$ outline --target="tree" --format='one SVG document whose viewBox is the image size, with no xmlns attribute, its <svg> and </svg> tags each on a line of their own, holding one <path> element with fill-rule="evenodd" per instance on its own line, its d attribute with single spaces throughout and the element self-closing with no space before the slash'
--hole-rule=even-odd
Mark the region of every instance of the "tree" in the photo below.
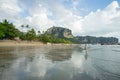
<svg viewBox="0 0 120 80">
<path fill-rule="evenodd" d="M 20 32 L 19 30 L 15 28 L 15 26 L 11 23 L 10 23 L 5 19 L 4 21 L 0 23 L 0 31 L 1 35 L 0 33 L 1 37 L 1 38 L 14 39 L 14 38 L 19 36 Z"/>
<path fill-rule="evenodd" d="M 26 25 L 21 25 L 22 29 L 22 33 L 23 31 L 24 33 L 23 28 L 26 28 L 27 32 L 29 28 L 30 28 L 28 24 Z"/>
<path fill-rule="evenodd" d="M 42 34 L 40 33 L 42 32 L 38 31 L 38 35 Z"/>
<path fill-rule="evenodd" d="M 22 29 L 22 33 L 23 31 L 24 25 L 21 25 Z"/>
<path fill-rule="evenodd" d="M 20 34 L 20 39 L 23 40 L 27 40 L 26 35 L 26 33 L 22 32 Z"/>
<path fill-rule="evenodd" d="M 32 29 L 28 31 L 26 35 L 28 41 L 29 40 L 32 41 L 30 40 L 35 40 L 36 38 L 36 33 L 34 29 Z"/>
<path fill-rule="evenodd" d="M 30 28 L 28 24 L 25 26 L 28 32 L 29 27 Z"/>
<path fill-rule="evenodd" d="M 27 23 L 26 28 L 29 28 L 29 25 Z"/>
<path fill-rule="evenodd" d="M 3 24 L 7 24 L 5 25 L 9 24 L 8 20 L 6 18 L 4 21 L 3 19 Z"/>
<path fill-rule="evenodd" d="M 0 39 L 4 38 L 5 36 L 6 29 L 0 22 Z"/>
</svg>

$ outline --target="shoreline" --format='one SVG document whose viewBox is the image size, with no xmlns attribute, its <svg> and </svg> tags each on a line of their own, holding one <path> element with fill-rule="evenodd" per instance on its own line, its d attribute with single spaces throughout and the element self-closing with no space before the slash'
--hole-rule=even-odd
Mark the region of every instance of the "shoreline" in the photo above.
<svg viewBox="0 0 120 80">
<path fill-rule="evenodd" d="M 4 47 L 7 46 L 5 47 L 9 46 L 7 47 L 12 46 L 37 46 L 46 45 L 42 42 L 36 41 L 20 41 L 8 40 L 3 40 L 1 41 L 0 42 L 0 47 Z"/>
<path fill-rule="evenodd" d="M 22 41 L 8 40 L 3 40 L 1 41 L 0 42 L 0 47 L 6 47 L 19 46 L 46 46 L 44 45 L 50 46 L 54 45 L 55 46 L 68 45 L 74 45 L 76 44 L 71 44 L 57 43 L 46 43 L 46 44 L 42 42 L 38 41 Z"/>
</svg>

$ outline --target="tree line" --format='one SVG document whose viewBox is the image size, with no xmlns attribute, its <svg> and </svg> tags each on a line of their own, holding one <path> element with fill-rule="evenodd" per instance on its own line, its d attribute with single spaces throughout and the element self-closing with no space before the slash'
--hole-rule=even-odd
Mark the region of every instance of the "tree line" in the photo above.
<svg viewBox="0 0 120 80">
<path fill-rule="evenodd" d="M 8 39 L 13 40 L 17 37 L 21 38 L 20 39 L 20 40 L 35 41 L 41 41 L 47 43 L 45 42 L 56 43 L 73 43 L 71 41 L 63 38 L 59 38 L 52 35 L 42 33 L 41 34 L 39 30 L 37 35 L 36 32 L 32 27 L 31 29 L 29 25 L 21 25 L 22 31 L 20 31 L 20 30 L 16 28 L 14 24 L 9 22 L 6 18 L 5 21 L 4 19 L 1 23 L 0 21 L 0 40 L 4 40 Z M 27 31 L 24 31 L 25 27 Z"/>
<path fill-rule="evenodd" d="M 52 43 L 75 43 L 80 44 L 84 43 L 91 44 L 98 44 L 96 43 L 105 44 L 114 44 L 118 43 L 119 40 L 117 38 L 113 37 L 102 37 L 86 36 L 77 36 L 73 38 L 67 38 L 56 36 L 54 36 L 58 33 L 54 34 L 48 34 L 45 32 L 41 33 L 39 30 L 37 33 L 38 33 L 37 35 L 35 30 L 28 25 L 21 25 L 21 29 L 22 28 L 20 32 L 20 30 L 16 28 L 14 24 L 9 22 L 6 18 L 5 21 L 4 19 L 1 23 L 0 21 L 0 40 L 7 40 L 5 39 L 15 40 L 16 37 L 19 37 L 20 39 L 20 40 L 35 41 L 41 41 L 45 43 L 49 42 Z M 85 43 L 85 39 L 87 40 Z M 59 33 L 61 34 L 60 31 Z"/>
</svg>

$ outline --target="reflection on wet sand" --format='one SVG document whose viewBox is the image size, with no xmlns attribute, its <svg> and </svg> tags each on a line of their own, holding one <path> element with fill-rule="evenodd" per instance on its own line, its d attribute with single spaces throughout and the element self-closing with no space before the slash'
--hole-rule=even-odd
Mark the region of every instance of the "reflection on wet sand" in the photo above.
<svg viewBox="0 0 120 80">
<path fill-rule="evenodd" d="M 71 49 L 67 49 L 63 48 L 65 49 L 53 49 L 51 50 L 47 53 L 45 55 L 47 58 L 53 61 L 60 61 L 69 60 L 70 59 L 73 52 L 73 50 Z"/>
<path fill-rule="evenodd" d="M 106 62 L 95 58 L 93 58 L 98 56 L 98 53 L 97 56 L 94 52 L 94 57 L 92 57 L 93 52 L 90 49 L 86 50 L 82 50 L 77 47 L 55 46 L 43 46 L 41 47 L 16 47 L 6 50 L 8 49 L 5 49 L 6 51 L 7 52 L 1 51 L 0 56 L 0 80 L 107 80 L 119 80 L 119 72 L 120 74 L 119 67 L 120 69 L 119 64 L 114 64 L 116 63 L 109 62 L 109 66 L 110 66 L 109 68 Z M 113 65 L 116 69 L 112 69 Z M 117 77 L 113 76 L 117 74 L 118 74 Z M 107 71 L 108 71 L 108 73 L 104 73 Z M 95 52 L 99 52 L 101 51 L 97 51 Z M 104 51 L 105 52 L 103 49 L 102 52 Z M 112 71 L 112 73 L 109 72 Z M 95 49 L 98 50 L 100 49 Z M 88 57 L 89 55 L 89 59 Z M 3 66 L 4 65 L 6 66 Z"/>
</svg>

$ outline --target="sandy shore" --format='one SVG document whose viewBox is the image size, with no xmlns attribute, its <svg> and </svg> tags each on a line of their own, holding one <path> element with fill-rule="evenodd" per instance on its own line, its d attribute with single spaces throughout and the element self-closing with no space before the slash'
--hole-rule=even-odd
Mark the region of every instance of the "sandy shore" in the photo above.
<svg viewBox="0 0 120 80">
<path fill-rule="evenodd" d="M 9 40 L 2 40 L 4 41 L 0 41 L 0 47 L 5 46 L 37 46 L 46 45 L 44 43 L 35 41 L 34 42 L 32 41 L 21 41 L 17 42 L 19 41 Z"/>
<path fill-rule="evenodd" d="M 17 42 L 19 41 L 9 40 L 4 40 L 0 41 L 0 47 L 9 46 L 40 46 L 49 45 L 47 46 L 51 45 L 62 46 L 67 45 L 65 46 L 69 45 L 67 46 L 71 45 L 75 45 L 73 44 L 61 44 L 63 43 L 58 44 L 54 44 L 48 43 L 46 44 L 42 42 L 36 41 L 21 41 Z"/>
</svg>

